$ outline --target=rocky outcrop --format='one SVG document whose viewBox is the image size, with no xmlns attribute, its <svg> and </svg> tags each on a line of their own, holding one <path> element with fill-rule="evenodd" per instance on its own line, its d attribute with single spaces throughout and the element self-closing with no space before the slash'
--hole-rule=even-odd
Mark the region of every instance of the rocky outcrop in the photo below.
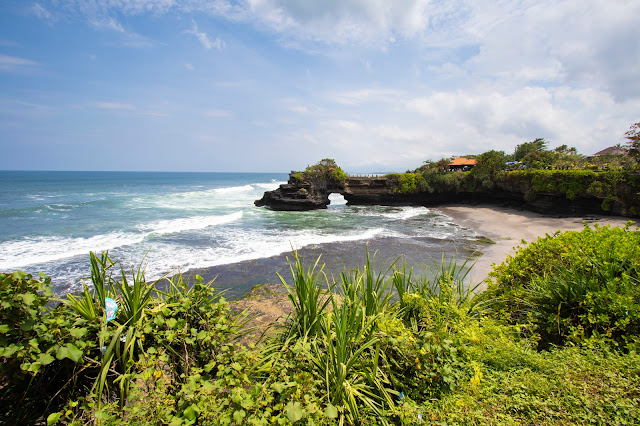
<svg viewBox="0 0 640 426">
<path fill-rule="evenodd" d="M 333 192 L 340 192 L 332 188 L 328 188 L 320 182 L 316 183 L 302 182 L 295 178 L 296 172 L 291 171 L 288 183 L 281 185 L 275 190 L 265 192 L 263 198 L 255 201 L 254 204 L 259 207 L 265 206 L 278 211 L 306 211 L 318 209 L 325 209 L 330 204 L 329 195 Z"/>
<path fill-rule="evenodd" d="M 288 184 L 284 184 L 274 191 L 266 191 L 263 198 L 254 202 L 255 205 L 259 207 L 265 206 L 277 211 L 305 211 L 326 208 L 330 202 L 328 194 L 324 195 L 312 194 L 303 186 Z M 306 189 L 306 191 L 301 190 Z"/>
</svg>

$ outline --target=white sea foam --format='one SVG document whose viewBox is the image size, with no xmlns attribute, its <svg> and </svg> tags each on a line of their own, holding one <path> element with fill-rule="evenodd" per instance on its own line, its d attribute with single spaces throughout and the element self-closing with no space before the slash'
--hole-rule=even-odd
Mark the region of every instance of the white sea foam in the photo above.
<svg viewBox="0 0 640 426">
<path fill-rule="evenodd" d="M 300 249 L 311 245 L 364 240 L 369 240 L 384 233 L 382 228 L 376 228 L 344 235 L 330 234 L 322 234 L 315 232 L 302 232 L 290 233 L 286 232 L 272 233 L 241 231 L 234 233 L 234 238 L 222 246 L 215 246 L 195 250 L 189 247 L 161 246 L 154 247 L 147 257 L 147 266 L 148 278 L 155 279 L 168 272 L 177 270 L 186 271 L 190 269 L 204 268 L 275 256 L 288 252 L 293 248 Z"/>
<path fill-rule="evenodd" d="M 167 234 L 178 233 L 190 230 L 197 230 L 204 229 L 208 227 L 230 223 L 240 219 L 243 217 L 243 212 L 239 211 L 234 213 L 222 216 L 200 216 L 168 220 L 162 220 L 138 227 L 142 230 L 147 230 L 148 233 L 158 234 L 162 235 Z"/>
<path fill-rule="evenodd" d="M 359 214 L 372 217 L 382 217 L 397 220 L 407 220 L 418 216 L 425 215 L 430 213 L 429 209 L 425 207 L 399 207 L 397 208 L 387 209 L 383 210 L 377 209 L 366 209 L 362 211 L 359 211 Z"/>
<path fill-rule="evenodd" d="M 135 198 L 132 203 L 135 209 L 157 208 L 186 211 L 190 210 L 195 211 L 214 210 L 222 206 L 227 207 L 239 207 L 243 205 L 252 205 L 253 200 L 261 197 L 264 191 L 276 189 L 279 185 L 278 181 L 275 183 L 257 183 L 238 186 L 225 187 L 196 191 L 192 191 Z"/>
<path fill-rule="evenodd" d="M 274 180 L 270 183 L 260 183 L 252 184 L 252 186 L 256 189 L 265 190 L 273 190 L 277 189 L 280 185 L 288 183 L 285 181 L 276 181 Z"/>
<path fill-rule="evenodd" d="M 254 188 L 252 185 L 248 184 L 248 185 L 232 187 L 227 187 L 217 188 L 210 190 L 212 193 L 219 194 L 238 193 L 242 192 L 246 192 L 254 190 Z"/>
<path fill-rule="evenodd" d="M 66 259 L 81 255 L 85 255 L 90 251 L 104 251 L 125 246 L 135 245 L 141 243 L 148 237 L 154 234 L 159 235 L 173 234 L 191 230 L 201 230 L 213 226 L 227 224 L 242 218 L 243 212 L 239 211 L 228 215 L 216 216 L 193 217 L 158 221 L 139 226 L 139 232 L 116 232 L 85 238 L 46 237 L 26 238 L 0 243 L 0 270 L 4 270 Z"/>
<path fill-rule="evenodd" d="M 107 234 L 84 238 L 46 237 L 27 238 L 0 243 L 0 270 L 9 270 L 35 264 L 40 264 L 74 257 L 80 255 L 85 255 L 91 251 L 101 251 L 108 250 L 128 244 L 135 244 L 143 241 L 144 235 L 139 235 L 121 232 L 116 232 Z"/>
</svg>

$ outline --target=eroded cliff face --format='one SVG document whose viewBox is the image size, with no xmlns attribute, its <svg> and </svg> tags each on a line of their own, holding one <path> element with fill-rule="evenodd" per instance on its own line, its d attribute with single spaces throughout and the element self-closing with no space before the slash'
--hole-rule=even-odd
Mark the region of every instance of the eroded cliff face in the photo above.
<svg viewBox="0 0 640 426">
<path fill-rule="evenodd" d="M 325 209 L 330 204 L 329 195 L 335 192 L 340 192 L 342 188 L 331 188 L 319 182 L 315 184 L 307 182 L 298 181 L 295 177 L 296 172 L 291 172 L 287 184 L 283 184 L 275 190 L 265 192 L 263 198 L 254 202 L 255 205 L 259 207 L 265 206 L 278 211 L 306 211 L 320 209 Z"/>
<path fill-rule="evenodd" d="M 468 192 L 446 192 L 407 194 L 399 193 L 385 177 L 349 177 L 341 188 L 295 181 L 292 172 L 288 183 L 273 191 L 265 192 L 263 198 L 255 202 L 255 206 L 266 206 L 274 210 L 287 211 L 302 211 L 327 208 L 330 203 L 329 198 L 330 193 L 339 193 L 344 196 L 348 205 L 419 205 L 428 207 L 449 204 L 491 204 L 525 209 L 548 215 L 563 216 L 615 215 L 631 217 L 639 217 L 638 213 L 631 203 L 611 202 L 605 211 L 603 198 L 587 194 L 583 194 L 569 200 L 564 194 L 544 193 L 526 194 L 521 187 L 499 185 L 490 191 Z"/>
</svg>

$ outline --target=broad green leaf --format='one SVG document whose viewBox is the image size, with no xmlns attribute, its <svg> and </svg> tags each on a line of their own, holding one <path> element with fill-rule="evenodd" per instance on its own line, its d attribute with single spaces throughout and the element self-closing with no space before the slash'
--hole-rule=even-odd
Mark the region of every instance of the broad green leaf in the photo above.
<svg viewBox="0 0 640 426">
<path fill-rule="evenodd" d="M 38 360 L 42 365 L 47 365 L 54 361 L 55 359 L 53 356 L 48 353 L 41 353 Z"/>
<path fill-rule="evenodd" d="M 57 359 L 61 360 L 65 358 L 69 358 L 75 362 L 80 362 L 82 358 L 82 351 L 73 344 L 69 343 L 65 346 L 59 347 L 56 356 Z"/>
<path fill-rule="evenodd" d="M 166 320 L 166 323 L 169 328 L 174 328 L 176 326 L 177 322 L 178 321 L 174 318 L 170 318 Z"/>
<path fill-rule="evenodd" d="M 239 411 L 235 411 L 233 415 L 234 421 L 238 424 L 242 424 L 242 421 L 246 415 L 246 412 L 243 410 L 237 410 Z"/>
<path fill-rule="evenodd" d="M 24 279 L 28 274 L 22 271 L 18 271 L 20 270 L 13 272 L 11 275 L 14 280 L 17 280 Z"/>
<path fill-rule="evenodd" d="M 3 324 L 1 325 L 0 326 L 0 333 L 8 333 L 10 329 L 9 325 Z"/>
<path fill-rule="evenodd" d="M 35 295 L 31 293 L 24 293 L 26 294 L 21 294 L 20 297 L 22 298 L 25 305 L 31 305 L 34 301 L 36 299 L 36 295 Z"/>
<path fill-rule="evenodd" d="M 41 363 L 39 362 L 34 362 L 30 364 L 27 370 L 31 372 L 36 373 L 38 372 L 41 366 Z"/>
<path fill-rule="evenodd" d="M 178 417 L 174 417 L 169 424 L 169 426 L 179 426 L 183 424 L 183 423 L 182 419 Z"/>
<path fill-rule="evenodd" d="M 86 335 L 88 333 L 88 329 L 84 328 L 79 328 L 81 329 L 76 328 L 72 328 L 70 331 L 71 336 L 75 338 L 79 339 Z"/>
<path fill-rule="evenodd" d="M 328 405 L 327 405 L 324 411 L 325 415 L 330 418 L 337 418 L 338 416 L 338 411 L 336 407 L 334 405 L 330 404 Z"/>
<path fill-rule="evenodd" d="M 57 424 L 59 420 L 62 415 L 62 412 L 57 412 L 55 413 L 51 413 L 47 418 L 47 426 L 51 426 Z"/>
<path fill-rule="evenodd" d="M 196 404 L 192 404 L 184 410 L 183 415 L 184 417 L 188 419 L 188 420 L 195 421 L 200 410 L 199 409 Z"/>
<path fill-rule="evenodd" d="M 26 320 L 22 325 L 21 323 L 20 329 L 23 331 L 28 331 L 33 329 L 33 325 L 36 323 L 32 320 Z"/>
<path fill-rule="evenodd" d="M 11 357 L 16 352 L 22 348 L 14 344 L 12 344 L 7 347 L 1 348 L 0 349 L 0 356 L 5 357 Z"/>
<path fill-rule="evenodd" d="M 303 418 L 303 411 L 301 406 L 299 402 L 294 402 L 296 403 L 289 402 L 285 408 L 285 410 L 288 420 L 293 423 Z"/>
</svg>

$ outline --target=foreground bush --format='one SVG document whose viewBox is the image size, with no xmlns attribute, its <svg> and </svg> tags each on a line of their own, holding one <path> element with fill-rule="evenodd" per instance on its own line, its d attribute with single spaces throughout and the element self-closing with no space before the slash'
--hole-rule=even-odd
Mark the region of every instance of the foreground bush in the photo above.
<svg viewBox="0 0 640 426">
<path fill-rule="evenodd" d="M 586 225 L 582 232 L 568 232 L 549 235 L 519 250 L 491 273 L 495 282 L 483 296 L 508 315 L 516 323 L 534 322 L 535 332 L 541 335 L 540 347 L 547 347 L 551 344 L 577 343 L 598 346 L 603 344 L 630 350 L 638 348 L 640 332 L 640 231 L 631 229 L 629 225 L 624 228 L 598 227 L 592 228 Z"/>
</svg>

